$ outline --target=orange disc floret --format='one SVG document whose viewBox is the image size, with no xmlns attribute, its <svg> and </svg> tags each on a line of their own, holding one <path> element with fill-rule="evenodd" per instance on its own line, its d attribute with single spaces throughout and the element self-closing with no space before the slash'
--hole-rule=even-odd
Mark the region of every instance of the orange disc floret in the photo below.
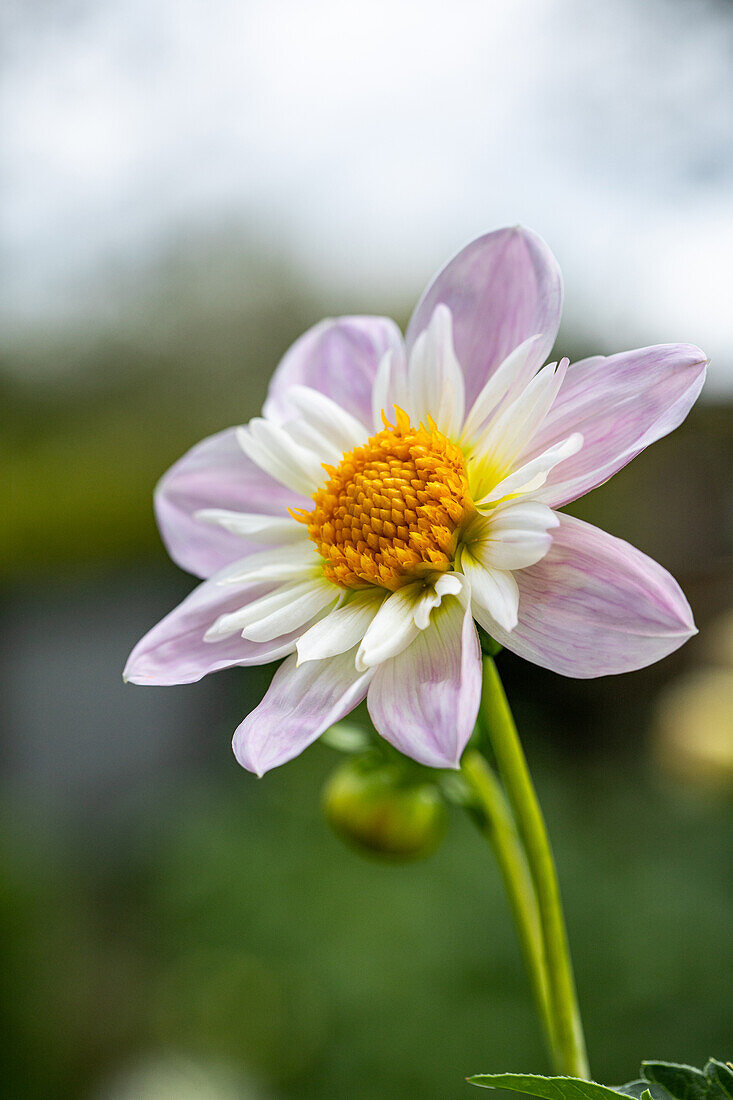
<svg viewBox="0 0 733 1100">
<path fill-rule="evenodd" d="M 313 511 L 292 513 L 308 526 L 308 532 L 323 558 L 325 577 L 346 588 L 360 588 L 373 584 L 392 590 L 427 573 L 447 571 L 453 559 L 460 527 L 474 513 L 462 452 L 429 421 L 429 427 L 412 428 L 408 416 L 398 408 L 394 427 L 383 417 L 385 428 L 363 445 L 345 454 L 338 467 L 325 466 L 329 481 L 315 493 Z"/>
</svg>

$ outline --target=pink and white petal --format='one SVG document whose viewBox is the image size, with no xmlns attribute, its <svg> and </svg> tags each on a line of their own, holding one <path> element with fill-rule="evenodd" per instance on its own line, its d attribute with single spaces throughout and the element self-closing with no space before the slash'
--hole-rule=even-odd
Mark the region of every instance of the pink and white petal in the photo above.
<svg viewBox="0 0 733 1100">
<path fill-rule="evenodd" d="M 343 718 L 364 699 L 373 671 L 357 672 L 354 661 L 355 653 L 351 651 L 322 661 L 311 661 L 298 665 L 295 655 L 290 656 L 276 672 L 269 689 L 259 706 L 246 717 L 235 732 L 233 746 L 236 758 L 243 767 L 259 776 L 298 755 L 332 725 Z"/>
<path fill-rule="evenodd" d="M 371 424 L 372 391 L 379 363 L 386 352 L 391 349 L 397 359 L 404 360 L 403 336 L 394 322 L 386 317 L 353 316 L 323 321 L 306 332 L 288 351 L 277 368 L 270 384 L 263 414 L 279 424 L 293 417 L 293 409 L 288 400 L 288 390 L 294 385 L 304 385 L 324 393 L 354 417 L 366 425 Z"/>
<path fill-rule="evenodd" d="M 371 588 L 362 592 L 356 592 L 346 603 L 332 611 L 313 626 L 299 638 L 297 645 L 298 663 L 328 658 L 347 651 L 359 644 L 387 595 L 383 589 Z"/>
<path fill-rule="evenodd" d="M 190 450 L 168 470 L 158 484 L 155 493 L 155 511 L 162 538 L 171 557 L 182 568 L 201 577 L 208 577 L 253 549 L 262 546 L 253 547 L 247 540 L 225 528 L 198 519 L 196 513 L 205 509 L 221 509 L 286 518 L 288 508 L 309 508 L 311 503 L 307 498 L 286 488 L 249 459 L 243 452 L 237 440 L 235 428 L 230 428 L 204 440 Z"/>
<path fill-rule="evenodd" d="M 134 648 L 127 662 L 123 675 L 125 681 L 149 685 L 169 685 L 195 682 L 211 672 L 237 665 L 247 666 L 267 663 L 293 652 L 300 630 L 287 634 L 263 644 L 245 640 L 239 634 L 213 644 L 204 640 L 204 636 L 218 617 L 237 611 L 242 605 L 262 597 L 272 586 L 259 585 L 236 589 L 218 584 L 217 576 L 201 584 L 176 608 L 148 632 Z"/>
<path fill-rule="evenodd" d="M 367 696 L 369 713 L 379 733 L 400 751 L 427 766 L 457 768 L 463 751 L 474 727 L 480 701 L 481 679 L 481 657 L 477 634 L 467 600 L 449 596 L 433 613 L 429 629 L 420 632 L 410 646 L 397 656 L 377 668 Z"/>
<path fill-rule="evenodd" d="M 558 466 L 550 474 L 539 498 L 554 507 L 559 507 L 579 497 L 605 481 L 648 446 L 674 429 L 684 420 L 699 394 L 704 381 L 707 361 L 703 352 L 693 345 L 671 344 L 644 348 L 607 357 L 598 356 L 574 363 L 569 368 L 554 405 L 525 456 L 531 458 L 576 431 L 583 433 L 584 443 L 581 451 Z"/>
<path fill-rule="evenodd" d="M 427 326 L 437 305 L 443 302 L 452 312 L 455 349 L 465 377 L 467 403 L 469 408 L 489 378 L 511 351 L 535 334 L 543 334 L 533 351 L 533 365 L 536 370 L 547 358 L 558 332 L 562 303 L 562 280 L 556 260 L 543 240 L 531 231 L 520 227 L 510 227 L 482 236 L 468 245 L 449 262 L 428 286 L 413 315 L 407 331 L 406 343 L 409 350 Z"/>
<path fill-rule="evenodd" d="M 438 304 L 428 326 L 417 338 L 410 354 L 407 381 L 407 402 L 405 409 L 413 423 L 428 424 L 428 418 L 432 418 L 442 432 L 450 437 L 458 437 L 463 424 L 465 409 L 465 388 L 463 374 L 455 354 L 452 333 L 452 320 L 450 311 L 444 304 Z"/>
<path fill-rule="evenodd" d="M 672 653 L 696 632 L 689 604 L 676 581 L 663 567 L 627 543 L 575 518 L 561 514 L 559 526 L 553 531 L 553 546 L 540 562 L 515 574 L 520 591 L 518 624 L 510 633 L 474 611 L 479 622 L 498 642 L 524 658 L 563 675 L 584 678 L 621 673 L 644 667 Z"/>
</svg>

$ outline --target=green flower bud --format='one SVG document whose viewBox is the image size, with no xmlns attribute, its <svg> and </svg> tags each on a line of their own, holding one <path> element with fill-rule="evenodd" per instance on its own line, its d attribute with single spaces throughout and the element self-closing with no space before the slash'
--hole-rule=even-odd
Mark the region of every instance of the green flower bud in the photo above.
<svg viewBox="0 0 733 1100">
<path fill-rule="evenodd" d="M 371 854 L 393 862 L 409 861 L 427 856 L 436 849 L 445 831 L 447 820 L 446 806 L 440 793 L 433 783 L 406 779 L 402 767 L 368 761 L 363 758 L 345 760 L 332 774 L 325 785 L 322 798 L 324 812 L 327 820 L 337 835 L 361 852 Z"/>
</svg>

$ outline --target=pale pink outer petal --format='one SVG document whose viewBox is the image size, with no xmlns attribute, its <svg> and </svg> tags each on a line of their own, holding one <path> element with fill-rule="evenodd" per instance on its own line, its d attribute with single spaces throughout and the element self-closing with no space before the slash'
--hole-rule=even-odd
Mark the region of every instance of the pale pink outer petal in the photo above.
<svg viewBox="0 0 733 1100">
<path fill-rule="evenodd" d="M 699 348 L 684 343 L 643 348 L 606 357 L 597 356 L 577 362 L 569 368 L 555 402 L 539 432 L 534 436 L 526 457 L 532 457 L 577 431 L 583 435 L 583 445 L 578 453 L 559 464 L 550 472 L 546 484 L 535 496 L 554 507 L 559 507 L 577 498 L 605 481 L 649 445 L 670 432 L 682 422 L 700 393 L 705 377 L 707 358 Z"/>
<path fill-rule="evenodd" d="M 274 584 L 257 584 L 244 587 L 217 583 L 221 573 L 199 585 L 189 596 L 146 634 L 132 651 L 123 674 L 124 679 L 133 683 L 151 685 L 169 685 L 195 682 L 210 672 L 237 665 L 247 666 L 268 663 L 293 652 L 297 638 L 311 624 L 268 642 L 258 643 L 243 639 L 239 633 L 222 641 L 205 642 L 202 637 L 220 615 L 234 611 L 273 590 Z"/>
<path fill-rule="evenodd" d="M 626 672 L 653 664 L 681 646 L 696 630 L 689 605 L 677 582 L 663 567 L 627 543 L 577 519 L 560 514 L 560 525 L 553 530 L 553 544 L 548 554 L 535 565 L 514 573 L 520 589 L 519 623 L 510 633 L 477 613 L 477 619 L 499 643 L 529 661 L 566 676 L 586 678 Z"/>
<path fill-rule="evenodd" d="M 481 658 L 477 632 L 472 619 L 469 602 L 449 596 L 432 612 L 430 625 L 402 653 L 378 666 L 368 693 L 367 702 L 370 715 L 379 733 L 400 751 L 427 766 L 457 768 L 463 751 L 474 727 L 480 701 L 481 679 Z"/>
<path fill-rule="evenodd" d="M 364 699 L 374 671 L 358 672 L 355 666 L 355 648 L 346 653 L 326 659 L 307 662 L 297 666 L 295 655 L 290 656 L 277 671 L 269 689 L 259 706 L 246 717 L 234 733 L 233 747 L 236 758 L 243 767 L 259 776 L 298 755 L 327 729 L 346 715 Z"/>
<path fill-rule="evenodd" d="M 486 381 L 508 354 L 529 337 L 540 333 L 543 337 L 532 349 L 533 365 L 538 368 L 547 358 L 557 336 L 562 306 L 562 278 L 556 261 L 543 239 L 524 227 L 512 227 L 493 232 L 474 240 L 449 261 L 429 285 L 417 306 L 408 327 L 406 341 L 409 350 L 421 332 L 427 328 L 436 306 L 443 302 L 452 312 L 455 350 L 464 373 L 466 385 L 466 409 L 470 408 Z"/>
<path fill-rule="evenodd" d="M 354 316 L 322 321 L 300 337 L 284 356 L 272 378 L 263 412 L 267 417 L 279 423 L 290 419 L 294 414 L 287 401 L 287 390 L 294 385 L 304 385 L 325 394 L 366 425 L 372 424 L 372 391 L 380 360 L 391 349 L 399 362 L 404 360 L 403 336 L 396 324 L 388 318 L 365 316 Z"/>
<path fill-rule="evenodd" d="M 167 471 L 158 484 L 155 493 L 155 512 L 162 538 L 172 559 L 184 569 L 200 577 L 207 577 L 253 550 L 263 548 L 263 542 L 251 543 L 219 526 L 197 520 L 194 514 L 200 510 L 214 508 L 286 517 L 288 508 L 311 508 L 312 502 L 282 485 L 253 463 L 243 452 L 237 440 L 235 427 L 205 439 L 190 450 Z"/>
</svg>

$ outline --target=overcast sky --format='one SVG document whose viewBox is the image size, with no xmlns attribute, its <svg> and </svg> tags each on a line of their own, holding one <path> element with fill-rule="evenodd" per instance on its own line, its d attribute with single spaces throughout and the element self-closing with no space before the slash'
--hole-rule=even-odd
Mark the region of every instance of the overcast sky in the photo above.
<svg viewBox="0 0 733 1100">
<path fill-rule="evenodd" d="M 733 307 L 729 269 L 733 248 L 733 23 L 729 6 L 690 0 L 610 0 L 594 5 L 584 0 L 456 0 L 405 2 L 398 0 L 111 0 L 63 4 L 10 0 L 3 19 L 3 110 L 0 161 L 4 198 L 0 243 L 4 270 L 0 315 L 12 333 L 35 321 L 83 312 L 91 278 L 108 264 L 151 256 L 182 228 L 234 219 L 257 227 L 328 287 L 403 301 L 417 296 L 430 273 L 470 237 L 500 225 L 522 221 L 544 235 L 560 260 L 566 277 L 566 317 L 602 350 L 673 340 L 696 341 L 714 358 L 710 391 L 733 393 Z"/>
</svg>

